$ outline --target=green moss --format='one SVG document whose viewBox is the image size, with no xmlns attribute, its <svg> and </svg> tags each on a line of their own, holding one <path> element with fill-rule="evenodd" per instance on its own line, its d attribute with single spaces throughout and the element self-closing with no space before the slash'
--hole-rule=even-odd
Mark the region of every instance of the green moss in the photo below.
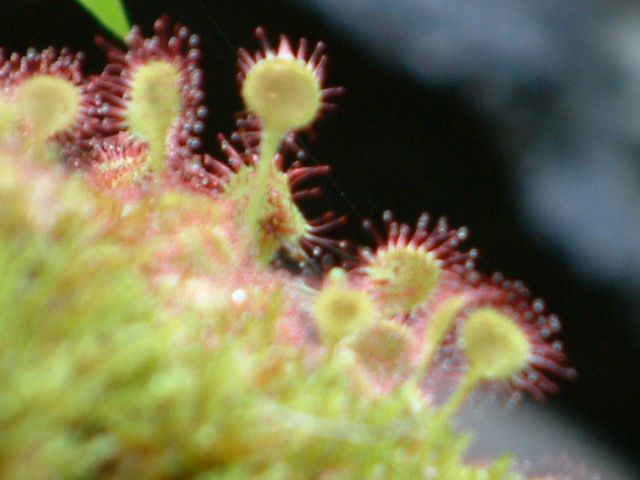
<svg viewBox="0 0 640 480">
<path fill-rule="evenodd" d="M 198 201 L 180 200 L 185 210 L 178 216 L 169 207 L 176 195 L 168 194 L 151 208 L 141 206 L 124 218 L 112 202 L 87 189 L 79 179 L 70 179 L 53 169 L 32 171 L 0 158 L 0 267 L 3 273 L 0 283 L 0 477 L 5 478 L 196 478 L 200 479 L 361 478 L 423 479 L 428 468 L 438 472 L 437 479 L 511 479 L 504 464 L 486 468 L 465 466 L 461 460 L 469 440 L 436 421 L 421 394 L 408 387 L 388 396 L 370 397 L 345 373 L 348 366 L 337 358 L 310 367 L 304 352 L 276 340 L 276 326 L 293 294 L 268 273 L 256 278 L 247 273 L 251 268 L 240 261 L 235 265 L 246 274 L 247 302 L 219 301 L 206 318 L 196 307 L 176 306 L 176 291 L 159 290 L 150 279 L 149 238 L 130 234 L 132 221 L 142 233 L 154 225 L 157 243 L 171 237 L 176 223 L 205 214 L 216 220 L 217 227 L 232 237 L 227 228 L 235 223 L 218 208 L 207 212 Z M 208 267 L 209 278 L 222 291 L 229 287 L 228 267 Z M 229 321 L 210 321 L 217 316 L 228 316 Z M 53 201 L 42 194 L 45 183 Z"/>
</svg>

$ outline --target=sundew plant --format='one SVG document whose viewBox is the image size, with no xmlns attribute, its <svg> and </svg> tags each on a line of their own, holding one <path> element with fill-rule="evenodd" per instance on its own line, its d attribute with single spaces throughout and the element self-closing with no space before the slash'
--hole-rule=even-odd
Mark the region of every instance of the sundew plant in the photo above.
<svg viewBox="0 0 640 480">
<path fill-rule="evenodd" d="M 299 479 L 550 480 L 588 478 L 579 469 L 567 466 L 536 469 L 509 456 L 470 460 L 465 453 L 471 443 L 484 441 L 454 427 L 456 417 L 465 403 L 488 392 L 512 403 L 525 393 L 541 400 L 557 390 L 557 380 L 574 376 L 557 338 L 560 322 L 521 282 L 477 271 L 475 250 L 462 247 L 468 231 L 424 214 L 409 226 L 384 213 L 382 223 L 365 222 L 373 242 L 360 246 L 336 237 L 333 232 L 345 220 L 331 211 L 311 219 L 305 208 L 319 194 L 313 180 L 328 173 L 328 166 L 308 162 L 297 136 L 333 109 L 343 91 L 327 82 L 325 46 L 282 36 L 271 44 L 265 31 L 257 28 L 258 50 L 239 50 L 239 91 L 247 109 L 239 114 L 236 131 L 219 135 L 221 159 L 201 151 L 206 118 L 198 35 L 162 16 L 149 35 L 136 26 L 128 32 L 124 48 L 100 39 L 108 61 L 100 75 L 84 76 L 81 54 L 52 48 L 0 55 L 0 405 L 0 477 L 5 479 L 96 478 Z M 117 35 L 129 30 L 118 2 L 82 2 Z"/>
</svg>

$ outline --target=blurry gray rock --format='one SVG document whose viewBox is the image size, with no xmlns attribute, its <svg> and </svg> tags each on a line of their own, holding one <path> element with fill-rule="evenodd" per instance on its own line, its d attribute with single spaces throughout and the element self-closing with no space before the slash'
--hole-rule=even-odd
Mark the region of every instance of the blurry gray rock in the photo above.
<svg viewBox="0 0 640 480">
<path fill-rule="evenodd" d="M 471 459 L 496 458 L 505 452 L 513 453 L 520 464 L 527 473 L 540 475 L 545 474 L 555 474 L 554 478 L 577 480 L 627 480 L 637 478 L 637 472 L 614 452 L 595 432 L 584 428 L 579 428 L 562 418 L 549 412 L 547 408 L 526 402 L 513 410 L 506 410 L 497 404 L 489 405 L 479 409 L 466 408 L 461 428 L 471 430 L 480 441 L 473 443 L 469 455 Z"/>
<path fill-rule="evenodd" d="M 640 4 L 631 1 L 513 0 L 290 0 L 327 16 L 380 61 L 405 68 L 420 80 L 431 85 L 457 85 L 471 103 L 498 121 L 504 134 L 504 149 L 515 159 L 513 196 L 527 217 L 527 224 L 548 241 L 561 246 L 581 274 L 625 287 L 635 294 L 640 293 Z"/>
</svg>

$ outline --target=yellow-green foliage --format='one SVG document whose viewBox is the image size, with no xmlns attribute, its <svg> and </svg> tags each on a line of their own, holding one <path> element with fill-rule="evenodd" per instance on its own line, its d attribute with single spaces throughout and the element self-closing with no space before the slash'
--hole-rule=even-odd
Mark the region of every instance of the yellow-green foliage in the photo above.
<svg viewBox="0 0 640 480">
<path fill-rule="evenodd" d="M 165 192 L 127 209 L 118 200 L 90 190 L 79 177 L 70 177 L 52 167 L 35 166 L 29 159 L 3 151 L 0 155 L 0 392 L 0 477 L 4 479 L 179 478 L 218 479 L 272 479 L 293 478 L 354 479 L 512 479 L 507 458 L 491 466 L 465 466 L 461 460 L 470 438 L 453 432 L 447 421 L 437 418 L 420 392 L 411 383 L 389 395 L 370 395 L 348 375 L 354 358 L 340 354 L 312 364 L 303 350 L 278 340 L 276 324 L 299 291 L 296 279 L 262 268 L 253 272 L 239 253 L 220 260 L 236 235 L 231 208 L 206 202 L 188 193 Z M 202 216 L 212 220 L 210 231 L 193 228 L 173 271 L 180 274 L 164 275 L 159 259 L 177 242 L 176 226 L 197 226 Z M 210 302 L 196 302 L 201 288 Z M 242 270 L 245 285 L 232 280 Z M 241 287 L 244 295 L 232 294 Z"/>
<path fill-rule="evenodd" d="M 85 8 L 101 22 L 108 30 L 121 39 L 125 38 L 131 28 L 122 0 L 75 0 Z"/>
</svg>

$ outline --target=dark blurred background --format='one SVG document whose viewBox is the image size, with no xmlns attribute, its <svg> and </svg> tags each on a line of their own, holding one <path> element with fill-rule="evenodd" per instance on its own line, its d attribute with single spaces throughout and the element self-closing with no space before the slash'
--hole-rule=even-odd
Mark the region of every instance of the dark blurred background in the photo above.
<svg viewBox="0 0 640 480">
<path fill-rule="evenodd" d="M 327 42 L 330 59 L 328 85 L 344 85 L 347 94 L 338 100 L 339 109 L 317 124 L 315 141 L 306 141 L 311 161 L 330 164 L 334 170 L 325 185 L 328 195 L 324 202 L 351 219 L 344 235 L 363 241 L 360 225 L 364 218 L 378 218 L 384 209 L 391 209 L 399 219 L 414 223 L 421 211 L 447 216 L 453 226 L 467 225 L 472 233 L 469 243 L 481 251 L 480 269 L 521 279 L 563 319 L 563 338 L 569 356 L 581 374 L 575 382 L 562 384 L 562 393 L 549 401 L 549 408 L 567 416 L 637 465 L 640 448 L 640 182 L 640 7 L 625 1 L 596 2 L 491 0 L 486 2 L 421 0 L 371 1 L 182 0 L 145 2 L 126 1 L 132 21 L 149 33 L 154 19 L 166 12 L 201 35 L 209 114 L 204 150 L 217 154 L 215 133 L 233 131 L 233 115 L 242 108 L 235 78 L 236 47 L 257 48 L 253 28 L 264 25 L 274 41 L 280 33 Z M 0 45 L 22 53 L 27 47 L 66 46 L 87 53 L 86 71 L 95 74 L 103 67 L 104 55 L 93 44 L 94 33 L 108 34 L 71 0 L 3 0 L 0 4 Z"/>
</svg>

